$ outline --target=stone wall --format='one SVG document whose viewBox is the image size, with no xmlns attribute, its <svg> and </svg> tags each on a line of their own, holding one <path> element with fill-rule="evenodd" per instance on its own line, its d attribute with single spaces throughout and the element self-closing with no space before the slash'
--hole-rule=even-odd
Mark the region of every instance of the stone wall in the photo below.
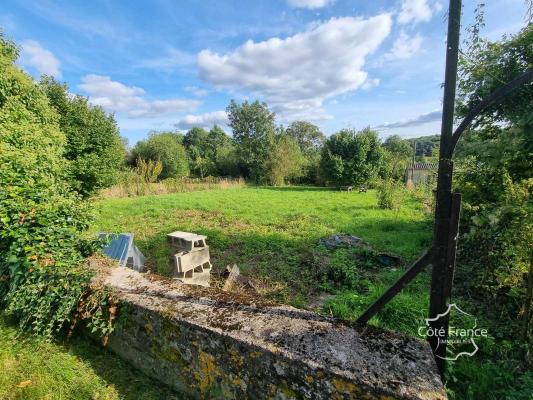
<svg viewBox="0 0 533 400">
<path fill-rule="evenodd" d="M 114 268 L 106 277 L 106 284 L 115 288 L 122 301 L 117 329 L 109 341 L 109 348 L 147 374 L 194 398 L 251 399 L 441 399 L 446 398 L 429 346 L 425 342 L 369 327 L 353 327 L 299 309 L 267 303 L 250 296 L 188 286 L 136 272 L 125 268 Z"/>
</svg>

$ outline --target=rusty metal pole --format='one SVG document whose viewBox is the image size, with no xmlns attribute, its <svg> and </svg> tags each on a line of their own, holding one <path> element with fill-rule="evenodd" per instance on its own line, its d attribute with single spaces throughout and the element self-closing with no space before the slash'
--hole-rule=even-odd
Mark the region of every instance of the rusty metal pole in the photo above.
<svg viewBox="0 0 533 400">
<path fill-rule="evenodd" d="M 432 265 L 433 265 L 430 298 L 429 318 L 434 318 L 446 311 L 451 294 L 455 258 L 454 241 L 450 240 L 450 234 L 453 229 L 452 216 L 452 193 L 453 163 L 451 159 L 453 152 L 452 140 L 457 74 L 461 9 L 461 0 L 450 0 L 449 5 L 446 62 L 440 147 L 434 230 Z M 438 368 L 442 374 L 445 368 L 446 344 L 449 323 L 448 318 L 444 317 L 430 322 L 430 326 L 434 332 L 444 332 L 442 337 L 431 336 L 427 338 L 434 352 Z"/>
</svg>

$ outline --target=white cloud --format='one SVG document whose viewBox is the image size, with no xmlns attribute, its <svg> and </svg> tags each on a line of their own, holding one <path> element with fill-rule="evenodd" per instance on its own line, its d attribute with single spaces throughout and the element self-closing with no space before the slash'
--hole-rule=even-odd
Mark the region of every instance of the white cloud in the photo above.
<svg viewBox="0 0 533 400">
<path fill-rule="evenodd" d="M 257 43 L 250 40 L 230 53 L 221 55 L 208 50 L 201 51 L 198 55 L 198 65 L 200 77 L 219 88 L 250 91 L 253 96 L 264 99 L 278 114 L 284 120 L 306 117 L 317 119 L 332 118 L 325 114 L 322 105 L 326 99 L 361 88 L 369 78 L 367 73 L 363 70 L 366 56 L 374 52 L 389 34 L 391 27 L 391 18 L 389 14 L 382 14 L 368 19 L 352 18 L 333 18 L 321 24 L 315 24 L 306 31 L 284 39 L 274 38 Z"/>
<path fill-rule="evenodd" d="M 111 80 L 111 77 L 91 74 L 83 77 L 82 82 L 78 87 L 89 95 L 91 103 L 97 105 L 101 106 L 107 110 L 113 112 L 122 113 L 131 118 L 154 118 L 169 114 L 175 114 L 181 112 L 193 111 L 201 103 L 197 100 L 182 99 L 148 100 L 142 97 L 145 93 L 143 89 L 135 86 L 128 86 L 122 83 Z"/>
<path fill-rule="evenodd" d="M 376 126 L 376 128 L 381 128 L 385 129 L 398 128 L 413 127 L 433 122 L 440 121 L 442 117 L 442 112 L 440 109 L 425 113 L 417 116 L 413 118 L 403 120 L 389 123 L 386 123 Z"/>
<path fill-rule="evenodd" d="M 193 94 L 194 95 L 200 97 L 206 96 L 209 93 L 207 89 L 202 88 L 195 86 L 187 86 L 183 89 L 186 91 Z"/>
<path fill-rule="evenodd" d="M 314 9 L 322 8 L 328 5 L 333 3 L 334 0 L 288 0 L 288 2 L 291 6 L 299 8 L 303 8 Z"/>
<path fill-rule="evenodd" d="M 441 7 L 438 2 L 433 8 L 429 5 L 427 0 L 404 0 L 397 18 L 397 22 L 400 24 L 405 24 L 421 22 L 428 22 L 431 18 L 433 14 L 433 11 L 438 11 Z"/>
<path fill-rule="evenodd" d="M 421 35 L 417 33 L 415 36 L 409 36 L 406 32 L 402 30 L 398 38 L 394 42 L 391 50 L 384 56 L 385 60 L 406 59 L 410 58 L 420 50 L 423 39 Z"/>
<path fill-rule="evenodd" d="M 229 121 L 226 111 L 215 111 L 213 112 L 207 113 L 199 115 L 187 115 L 183 118 L 178 121 L 175 125 L 178 129 L 183 130 L 187 130 L 193 127 L 211 128 L 214 124 L 221 125 L 227 125 Z"/>
<path fill-rule="evenodd" d="M 360 87 L 364 90 L 369 90 L 379 85 L 380 81 L 380 79 L 378 78 L 370 78 L 372 79 L 367 79 L 363 85 Z"/>
<path fill-rule="evenodd" d="M 35 68 L 39 74 L 45 74 L 59 78 L 61 77 L 60 64 L 59 60 L 55 57 L 53 53 L 41 46 L 41 44 L 33 40 L 27 40 L 22 43 L 22 49 L 20 63 L 25 66 Z"/>
</svg>

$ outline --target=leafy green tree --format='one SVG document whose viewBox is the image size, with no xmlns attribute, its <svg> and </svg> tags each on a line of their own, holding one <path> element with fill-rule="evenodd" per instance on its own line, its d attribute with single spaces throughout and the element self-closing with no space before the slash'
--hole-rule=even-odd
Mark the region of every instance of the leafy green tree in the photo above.
<svg viewBox="0 0 533 400">
<path fill-rule="evenodd" d="M 412 148 L 408 141 L 404 140 L 398 135 L 392 135 L 387 138 L 383 143 L 383 147 L 387 149 L 389 152 L 397 154 L 403 158 L 408 158 L 412 157 Z"/>
<path fill-rule="evenodd" d="M 217 150 L 222 147 L 226 145 L 231 143 L 231 139 L 224 131 L 219 125 L 215 124 L 210 130 L 207 137 L 207 142 L 208 152 L 211 154 L 216 154 Z"/>
<path fill-rule="evenodd" d="M 41 88 L 14 63 L 18 55 L 18 48 L 0 33 L 0 300 L 0 306 L 19 319 L 20 326 L 38 334 L 50 336 L 60 330 L 71 317 L 81 295 L 89 281 L 90 275 L 86 270 L 77 268 L 88 249 L 82 235 L 90 220 L 88 210 L 76 194 L 71 191 L 66 182 L 68 164 L 64 158 L 67 141 L 60 129 L 59 117 Z"/>
<path fill-rule="evenodd" d="M 118 172 L 125 160 L 125 148 L 113 115 L 106 114 L 102 108 L 91 106 L 86 98 L 78 95 L 71 95 L 66 84 L 61 84 L 51 77 L 43 76 L 40 82 L 40 86 L 46 94 L 50 103 L 55 109 L 59 115 L 59 125 L 67 140 L 64 156 L 68 161 L 69 184 L 84 196 L 92 195 L 96 190 L 110 186 L 116 182 Z"/>
<path fill-rule="evenodd" d="M 312 183 L 316 183 L 318 179 L 320 164 L 320 157 L 321 149 L 326 139 L 324 134 L 320 131 L 319 127 L 306 121 L 295 121 L 288 126 L 286 130 L 286 134 L 294 139 L 298 144 L 304 156 L 305 160 L 303 168 L 303 176 L 306 182 Z"/>
<path fill-rule="evenodd" d="M 326 141 L 322 150 L 321 171 L 323 178 L 327 184 L 344 185 L 357 185 L 367 183 L 376 178 L 383 166 L 384 151 L 382 147 L 376 132 L 367 128 L 359 132 L 349 129 L 345 129 L 329 137 Z"/>
<path fill-rule="evenodd" d="M 191 171 L 202 178 L 206 175 L 211 175 L 214 169 L 214 164 L 213 155 L 210 150 L 208 143 L 208 132 L 199 127 L 192 127 L 186 134 L 183 139 L 183 143 L 186 149 L 189 160 L 189 164 L 191 167 Z"/>
<path fill-rule="evenodd" d="M 268 176 L 270 185 L 281 186 L 302 176 L 305 163 L 305 157 L 298 144 L 294 138 L 284 133 L 276 135 L 274 144 L 269 154 L 268 167 L 269 165 L 269 172 Z"/>
<path fill-rule="evenodd" d="M 288 126 L 286 130 L 286 134 L 294 139 L 300 147 L 301 151 L 305 154 L 317 151 L 322 147 L 326 139 L 324 134 L 320 130 L 318 126 L 306 121 L 295 121 Z"/>
<path fill-rule="evenodd" d="M 132 159 L 135 160 L 140 157 L 145 160 L 161 161 L 163 169 L 160 176 L 162 179 L 188 176 L 189 172 L 189 167 L 188 158 L 184 146 L 182 145 L 183 139 L 183 135 L 173 132 L 151 132 L 147 140 L 139 141 L 134 147 L 131 153 Z"/>
<path fill-rule="evenodd" d="M 423 162 L 428 159 L 437 163 L 440 143 L 440 135 L 436 135 L 432 135 L 413 138 L 405 139 L 411 145 L 412 149 L 415 149 L 415 153 L 416 161 Z"/>
<path fill-rule="evenodd" d="M 239 176 L 240 172 L 238 166 L 238 161 L 234 142 L 216 123 L 209 132 L 207 140 L 207 146 L 208 148 L 207 153 L 214 162 L 214 169 L 212 173 L 213 175 L 222 176 Z"/>
<path fill-rule="evenodd" d="M 386 153 L 384 154 L 386 175 L 395 180 L 402 180 L 404 176 L 406 168 L 412 158 L 412 148 L 408 141 L 404 140 L 399 135 L 392 135 L 387 138 L 383 144 Z"/>
<path fill-rule="evenodd" d="M 202 154 L 204 154 L 203 149 L 207 147 L 208 132 L 203 129 L 204 128 L 198 127 L 193 127 L 187 132 L 183 138 L 183 145 L 187 148 L 191 147 L 195 147 L 202 150 Z"/>
<path fill-rule="evenodd" d="M 271 112 L 266 104 L 256 101 L 252 103 L 246 101 L 239 105 L 232 99 L 227 109 L 227 113 L 233 133 L 233 137 L 237 148 L 237 155 L 245 176 L 257 182 L 264 182 L 268 180 L 269 164 L 268 166 L 269 155 L 274 145 L 276 128 L 274 123 L 275 117 L 275 113 Z"/>
</svg>

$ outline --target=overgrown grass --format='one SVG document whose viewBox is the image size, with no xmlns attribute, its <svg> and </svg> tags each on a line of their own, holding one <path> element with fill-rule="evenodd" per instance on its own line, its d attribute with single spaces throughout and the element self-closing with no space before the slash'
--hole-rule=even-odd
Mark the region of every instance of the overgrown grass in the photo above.
<svg viewBox="0 0 533 400">
<path fill-rule="evenodd" d="M 424 199 L 431 199 L 431 194 L 407 193 L 398 209 L 379 209 L 375 190 L 365 193 L 343 192 L 310 187 L 262 188 L 245 188 L 120 199 L 109 199 L 98 202 L 99 219 L 93 231 L 134 232 L 138 246 L 150 258 L 153 268 L 162 273 L 166 273 L 167 251 L 165 235 L 174 230 L 193 231 L 207 235 L 215 267 L 221 269 L 236 262 L 244 273 L 272 284 L 278 291 L 273 291 L 278 300 L 304 307 L 320 292 L 328 292 L 330 296 L 321 309 L 323 313 L 346 319 L 355 319 L 401 274 L 405 267 L 430 246 L 431 230 L 431 208 Z M 529 399 L 533 382 L 531 373 L 524 373 L 518 358 L 509 358 L 509 352 L 517 343 L 490 338 L 480 344 L 480 352 L 473 357 L 448 363 L 447 389 L 451 399 Z M 424 326 L 428 308 L 429 274 L 423 273 L 371 320 L 372 324 L 418 337 L 418 327 Z M 379 265 L 365 249 L 347 249 L 327 250 L 317 243 L 319 239 L 336 233 L 348 233 L 364 239 L 376 250 L 398 254 L 402 257 L 402 265 L 387 267 Z M 483 311 L 471 309 L 472 301 L 461 298 L 453 298 L 461 308 L 480 318 L 480 326 L 489 328 L 497 326 L 492 320 L 483 320 Z"/>
<path fill-rule="evenodd" d="M 343 232 L 361 237 L 377 249 L 399 254 L 406 263 L 416 258 L 423 249 L 429 245 L 431 226 L 429 218 L 414 198 L 408 198 L 404 206 L 396 210 L 383 210 L 378 208 L 375 190 L 366 193 L 344 192 L 311 187 L 247 188 L 219 190 L 119 199 L 109 199 L 98 202 L 99 218 L 93 231 L 132 232 L 139 247 L 149 258 L 154 269 L 165 274 L 168 257 L 168 248 L 165 240 L 166 234 L 176 230 L 191 231 L 207 235 L 215 268 L 221 269 L 230 264 L 236 263 L 244 273 L 286 288 L 278 293 L 278 300 L 303 306 L 317 290 L 335 261 L 331 253 L 316 244 L 321 237 Z M 347 254 L 346 264 L 350 267 L 353 263 Z M 378 276 L 382 271 L 374 271 Z"/>
<path fill-rule="evenodd" d="M 167 400 L 175 400 L 183 398 L 157 382 L 132 369 L 127 363 L 87 339 L 77 337 L 68 345 L 50 343 L 35 337 L 21 337 L 14 324 L 0 313 L 0 399 L 7 400 L 41 400 L 45 399 L 56 400 Z"/>
<path fill-rule="evenodd" d="M 180 178 L 168 178 L 161 181 L 155 182 L 148 178 L 133 171 L 126 171 L 120 177 L 121 183 L 112 187 L 101 190 L 98 194 L 98 198 L 117 198 L 141 196 L 150 194 L 155 195 L 184 192 L 203 191 L 218 189 L 224 189 L 244 187 L 247 184 L 243 178 L 230 178 L 208 177 L 202 179 L 198 178 L 178 177 Z M 153 179 L 157 179 L 157 175 Z"/>
</svg>

